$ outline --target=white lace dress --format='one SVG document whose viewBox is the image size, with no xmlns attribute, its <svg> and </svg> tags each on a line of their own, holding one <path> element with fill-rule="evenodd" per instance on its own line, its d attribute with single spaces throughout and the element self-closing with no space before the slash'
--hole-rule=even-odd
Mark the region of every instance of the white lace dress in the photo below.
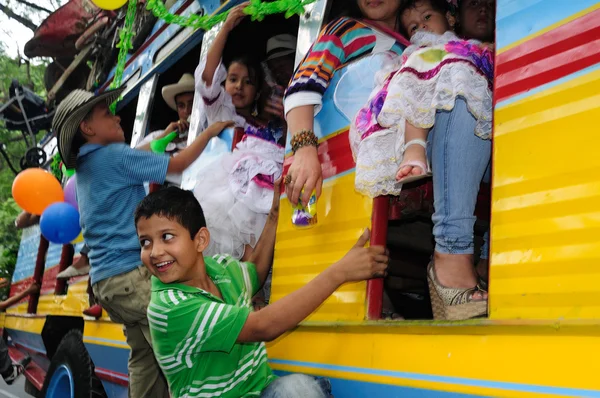
<svg viewBox="0 0 600 398">
<path fill-rule="evenodd" d="M 283 169 L 284 148 L 276 143 L 282 132 L 272 128 L 253 126 L 236 113 L 231 98 L 221 84 L 226 79 L 226 70 L 221 64 L 215 73 L 212 86 L 206 86 L 201 77 L 205 64 L 200 64 L 195 73 L 196 94 L 203 99 L 205 113 L 209 125 L 219 121 L 234 120 L 237 127 L 244 127 L 246 133 L 233 151 L 225 153 L 212 159 L 199 170 L 193 192 L 203 209 L 208 229 L 211 235 L 210 243 L 203 255 L 229 254 L 238 259 L 242 258 L 246 245 L 255 246 L 263 230 L 273 200 L 273 182 L 280 177 Z"/>
<path fill-rule="evenodd" d="M 475 134 L 482 139 L 491 139 L 492 119 L 492 101 L 493 57 L 490 51 L 481 47 L 479 42 L 472 40 L 466 41 L 458 38 L 454 32 L 446 32 L 443 36 L 427 32 L 417 32 L 402 56 L 401 67 L 392 72 L 386 71 L 387 79 L 374 90 L 366 106 L 358 112 L 350 131 L 351 144 L 356 162 L 356 189 L 363 194 L 373 197 L 384 195 L 398 195 L 403 185 L 396 183 L 395 176 L 403 156 L 405 120 L 420 128 L 432 128 L 437 110 L 453 110 L 456 97 L 460 96 L 466 100 L 469 111 L 476 120 Z"/>
</svg>

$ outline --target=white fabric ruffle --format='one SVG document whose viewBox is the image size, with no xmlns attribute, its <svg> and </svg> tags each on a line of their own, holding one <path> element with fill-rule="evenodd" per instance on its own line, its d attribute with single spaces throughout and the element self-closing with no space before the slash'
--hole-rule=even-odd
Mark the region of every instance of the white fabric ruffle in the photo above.
<svg viewBox="0 0 600 398">
<path fill-rule="evenodd" d="M 221 61 L 215 72 L 210 87 L 203 81 L 202 77 L 206 64 L 206 58 L 197 67 L 194 74 L 195 82 L 195 96 L 202 99 L 204 103 L 204 113 L 208 126 L 216 122 L 233 120 L 237 127 L 247 127 L 247 123 L 245 119 L 237 113 L 231 97 L 225 90 L 222 84 L 227 79 L 227 71 Z"/>
<path fill-rule="evenodd" d="M 280 177 L 283 169 L 284 149 L 275 144 L 253 136 L 247 136 L 237 146 L 233 152 L 223 154 L 204 166 L 199 172 L 193 192 L 203 208 L 208 229 L 211 234 L 211 241 L 204 254 L 210 256 L 217 254 L 229 254 L 238 259 L 242 258 L 246 245 L 255 246 L 263 230 L 273 197 L 273 189 L 257 183 L 254 179 L 258 174 L 271 175 L 276 179 Z"/>
<path fill-rule="evenodd" d="M 471 62 L 454 62 L 442 65 L 438 73 L 427 79 L 422 79 L 409 71 L 397 73 L 392 79 L 388 88 L 387 97 L 378 119 L 379 124 L 385 127 L 394 128 L 408 120 L 412 125 L 422 128 L 431 128 L 434 124 L 437 110 L 452 110 L 457 96 L 463 97 L 466 101 L 469 111 L 476 120 L 475 134 L 482 139 L 491 139 L 492 121 L 492 94 L 487 80 Z M 451 59 L 469 59 L 452 53 L 445 54 L 442 61 L 428 62 L 428 56 L 421 56 L 431 50 L 444 50 L 444 45 L 450 40 L 459 40 L 454 33 L 448 32 L 441 36 L 426 32 L 418 32 L 415 36 L 415 42 L 419 44 L 411 46 L 407 49 L 408 58 L 402 68 L 411 68 L 419 72 L 426 73 L 441 63 Z M 422 45 L 430 45 L 425 48 L 418 48 Z"/>
<path fill-rule="evenodd" d="M 400 131 L 390 129 L 386 129 L 374 133 L 360 142 L 356 157 L 355 189 L 359 192 L 372 198 L 383 195 L 399 195 L 402 187 L 395 179 L 400 163 L 403 157 L 402 147 L 404 142 L 404 128 Z"/>
</svg>

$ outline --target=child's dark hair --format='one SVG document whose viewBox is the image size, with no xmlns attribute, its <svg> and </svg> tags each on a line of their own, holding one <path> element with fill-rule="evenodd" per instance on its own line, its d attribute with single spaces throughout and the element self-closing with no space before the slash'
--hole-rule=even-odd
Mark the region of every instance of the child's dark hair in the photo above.
<svg viewBox="0 0 600 398">
<path fill-rule="evenodd" d="M 159 190 L 148 195 L 139 203 L 135 211 L 134 216 L 136 227 L 140 218 L 149 218 L 154 215 L 165 218 L 178 223 L 184 227 L 189 231 L 192 240 L 201 228 L 206 227 L 206 223 L 202 208 L 192 192 L 175 187 L 168 187 Z"/>
<path fill-rule="evenodd" d="M 428 2 L 434 10 L 441 12 L 445 16 L 448 11 L 450 11 L 450 7 L 447 0 L 403 0 L 398 11 L 397 25 L 400 33 L 407 38 L 410 38 L 410 34 L 402 24 L 402 15 L 408 10 L 416 8 L 418 4 L 424 2 Z"/>
<path fill-rule="evenodd" d="M 262 85 L 264 80 L 264 74 L 262 69 L 259 63 L 250 57 L 246 55 L 235 55 L 230 61 L 227 65 L 227 69 L 234 63 L 238 63 L 245 66 L 248 70 L 249 76 L 255 83 L 258 91 Z"/>
</svg>

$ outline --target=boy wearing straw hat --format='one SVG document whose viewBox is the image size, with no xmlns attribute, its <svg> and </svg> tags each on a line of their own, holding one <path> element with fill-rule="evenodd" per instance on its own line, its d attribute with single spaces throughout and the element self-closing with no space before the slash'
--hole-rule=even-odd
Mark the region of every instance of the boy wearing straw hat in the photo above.
<svg viewBox="0 0 600 398">
<path fill-rule="evenodd" d="M 178 120 L 170 123 L 164 130 L 155 131 L 147 135 L 137 146 L 138 149 L 149 150 L 151 141 L 162 138 L 175 131 L 178 131 L 178 137 L 169 144 L 166 151 L 168 154 L 173 155 L 186 147 L 189 127 L 189 119 L 192 113 L 195 86 L 193 74 L 188 73 L 184 73 L 176 84 L 167 85 L 162 88 L 162 96 L 166 104 L 178 113 Z"/>
<path fill-rule="evenodd" d="M 108 106 L 120 96 L 123 88 L 96 95 L 83 90 L 74 90 L 57 107 L 52 126 L 57 135 L 59 152 L 67 168 L 75 168 L 77 173 L 77 193 L 83 237 L 90 249 L 89 256 L 91 266 L 90 277 L 95 296 L 114 322 L 124 324 L 128 344 L 131 349 L 129 360 L 129 393 L 132 398 L 168 397 L 167 385 L 154 358 L 146 314 L 150 296 L 150 275 L 141 262 L 139 244 L 133 219 L 133 213 L 137 205 L 145 196 L 144 182 L 151 181 L 163 184 L 167 173 L 180 173 L 200 155 L 210 139 L 229 126 L 231 122 L 216 123 L 207 128 L 192 144 L 173 158 L 131 148 L 125 144 L 125 136 L 120 124 L 120 117 L 111 114 Z"/>
</svg>

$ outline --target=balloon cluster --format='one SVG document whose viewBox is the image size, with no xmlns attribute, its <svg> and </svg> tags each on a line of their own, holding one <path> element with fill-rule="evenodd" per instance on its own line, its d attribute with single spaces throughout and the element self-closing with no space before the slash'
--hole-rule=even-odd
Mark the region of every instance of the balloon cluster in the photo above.
<svg viewBox="0 0 600 398">
<path fill-rule="evenodd" d="M 13 182 L 12 189 L 12 194 L 15 201 L 24 211 L 37 215 L 41 215 L 40 222 L 40 229 L 44 237 L 50 242 L 60 244 L 66 244 L 78 239 L 81 232 L 79 220 L 80 216 L 76 196 L 76 176 L 72 170 L 65 170 L 64 175 L 72 174 L 65 184 L 64 191 L 59 182 L 51 173 L 39 168 L 30 168 L 19 173 Z"/>
</svg>

